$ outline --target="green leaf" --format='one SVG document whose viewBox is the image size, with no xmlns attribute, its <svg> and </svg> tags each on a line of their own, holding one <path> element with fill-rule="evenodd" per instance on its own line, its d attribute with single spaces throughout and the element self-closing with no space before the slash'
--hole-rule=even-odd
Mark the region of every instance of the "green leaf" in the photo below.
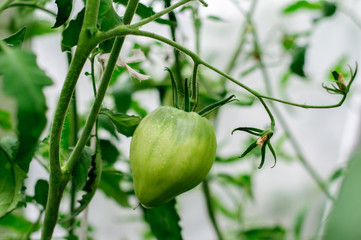
<svg viewBox="0 0 361 240">
<path fill-rule="evenodd" d="M 131 116 L 121 113 L 115 113 L 109 110 L 105 109 L 103 109 L 100 113 L 105 115 L 109 117 L 109 118 L 113 123 L 117 129 L 118 132 L 128 137 L 132 136 L 136 128 L 140 122 L 142 118 L 135 116 Z"/>
<path fill-rule="evenodd" d="M 83 9 L 77 14 L 76 18 L 70 21 L 68 27 L 63 31 L 62 36 L 61 47 L 62 51 L 71 51 L 71 48 L 77 45 L 79 38 L 79 36 L 81 29 L 84 17 L 85 10 Z"/>
<path fill-rule="evenodd" d="M 154 9 L 141 3 L 139 3 L 136 12 L 136 14 L 143 19 L 151 16 L 155 14 Z M 175 23 L 171 21 L 164 19 L 160 18 L 154 21 L 160 24 L 173 25 L 175 25 Z M 127 6 L 128 0 L 114 0 L 115 3 L 117 3 Z"/>
<path fill-rule="evenodd" d="M 309 10 L 318 10 L 322 9 L 322 5 L 320 1 L 318 1 L 314 3 L 307 1 L 298 1 L 289 5 L 285 8 L 283 9 L 283 13 L 288 14 L 292 13 L 296 11 L 304 9 Z"/>
<path fill-rule="evenodd" d="M 62 26 L 68 19 L 70 15 L 72 9 L 73 1 L 71 0 L 56 0 L 55 3 L 57 4 L 58 12 L 56 17 L 56 21 L 53 27 L 54 28 L 56 28 Z"/>
<path fill-rule="evenodd" d="M 225 22 L 225 20 L 217 16 L 211 15 L 212 16 L 208 16 L 207 19 L 214 21 L 221 22 Z"/>
<path fill-rule="evenodd" d="M 329 179 L 330 182 L 332 182 L 342 177 L 342 175 L 343 177 L 345 173 L 345 169 L 343 168 L 339 168 L 337 169 L 336 169 Z"/>
<path fill-rule="evenodd" d="M 361 218 L 361 211 L 360 204 L 361 194 L 360 187 L 361 177 L 360 173 L 361 169 L 361 149 L 359 144 L 355 149 L 355 150 L 350 159 L 346 170 L 344 179 L 339 192 L 338 198 L 334 204 L 333 209 L 328 218 L 325 232 L 324 232 L 323 240 L 355 239 L 361 239 L 361 230 L 360 226 Z"/>
<path fill-rule="evenodd" d="M 292 62 L 291 60 L 290 68 L 291 72 L 301 77 L 306 77 L 306 75 L 304 71 L 305 57 L 307 49 L 307 46 L 303 46 L 301 47 L 296 47 L 293 52 L 292 55 Z"/>
<path fill-rule="evenodd" d="M 47 201 L 48 193 L 49 189 L 49 185 L 48 181 L 47 181 L 43 179 L 39 179 L 36 183 L 35 188 L 35 193 L 34 198 L 37 203 L 43 206 L 43 209 L 45 209 Z"/>
<path fill-rule="evenodd" d="M 323 1 L 322 10 L 324 18 L 325 17 L 329 17 L 333 16 L 336 12 L 337 8 L 337 5 L 334 3 L 329 2 L 327 1 Z"/>
<path fill-rule="evenodd" d="M 105 115 L 99 115 L 98 118 L 99 127 L 105 130 L 111 134 L 111 135 L 117 139 L 119 139 L 118 135 L 116 131 L 116 129 L 111 120 Z"/>
<path fill-rule="evenodd" d="M 306 218 L 308 209 L 309 208 L 305 207 L 301 209 L 297 215 L 295 223 L 294 230 L 295 239 L 298 240 L 302 240 L 302 233 L 303 227 L 305 223 Z"/>
<path fill-rule="evenodd" d="M 93 159 L 91 164 L 91 168 L 88 175 L 88 179 L 84 188 L 83 189 L 86 193 L 83 195 L 81 200 L 79 200 L 80 206 L 76 208 L 73 212 L 71 216 L 66 219 L 60 221 L 60 223 L 66 222 L 67 221 L 75 217 L 81 213 L 88 205 L 91 201 L 93 197 L 95 194 L 100 182 L 102 169 L 102 164 L 101 160 L 102 160 L 101 152 L 99 149 L 99 144 L 97 147 L 97 151 L 94 158 Z"/>
<path fill-rule="evenodd" d="M 26 172 L 23 171 L 13 160 L 13 158 L 16 154 L 17 143 L 11 139 L 2 139 L 0 142 L 0 180 L 0 218 L 4 217 L 8 213 L 14 210 L 24 202 L 24 197 L 22 192 L 23 182 L 25 178 L 27 178 Z"/>
<path fill-rule="evenodd" d="M 110 164 L 114 164 L 116 161 L 119 155 L 120 154 L 118 150 L 109 140 L 101 139 L 100 142 L 100 146 L 102 154 L 102 160 Z"/>
<path fill-rule="evenodd" d="M 180 218 L 177 212 L 175 206 L 176 202 L 173 198 L 173 200 L 165 204 L 155 208 L 147 209 L 143 208 L 144 212 L 144 217 L 146 221 L 149 225 L 153 233 L 158 240 L 170 240 L 168 239 L 177 240 L 182 240 L 181 229 L 179 225 Z"/>
<path fill-rule="evenodd" d="M 126 113 L 129 108 L 130 108 L 132 100 L 132 94 L 134 90 L 133 89 L 133 85 L 131 81 L 124 81 L 126 82 L 122 83 L 120 88 L 113 91 L 112 94 L 112 95 L 114 99 L 115 105 L 117 112 L 122 113 Z"/>
<path fill-rule="evenodd" d="M 243 232 L 242 233 L 243 238 L 241 239 L 250 240 L 285 240 L 286 234 L 286 230 L 283 228 L 279 226 L 275 226 L 277 227 L 270 227 L 260 228 L 250 229 Z"/>
<path fill-rule="evenodd" d="M 0 127 L 4 129 L 5 130 L 10 130 L 12 127 L 11 115 L 8 112 L 1 109 L 0 110 Z"/>
<path fill-rule="evenodd" d="M 0 228 L 4 228 L 13 230 L 13 231 L 23 235 L 23 236 L 30 231 L 33 225 L 34 224 L 22 216 L 18 214 L 11 213 L 11 214 L 6 215 L 5 217 L 0 219 Z M 6 236 L 1 236 L 4 237 Z"/>
<path fill-rule="evenodd" d="M 105 194 L 107 196 L 111 198 L 117 202 L 120 205 L 124 207 L 130 207 L 130 205 L 128 199 L 128 195 L 120 188 L 120 184 L 124 179 L 124 177 L 122 173 L 113 169 L 114 170 L 108 170 L 108 169 L 102 171 L 102 175 L 99 187 Z"/>
<path fill-rule="evenodd" d="M 106 0 L 102 0 L 100 6 L 100 10 L 98 22 L 101 31 L 106 31 L 111 29 L 121 24 L 122 24 L 123 20 L 122 19 L 113 8 L 112 1 Z M 114 42 L 114 39 L 110 39 L 101 43 L 99 46 L 102 51 L 108 54 L 111 50 Z"/>
<path fill-rule="evenodd" d="M 2 40 L 4 41 L 8 44 L 15 47 L 20 47 L 24 40 L 26 31 L 26 26 L 19 30 L 19 31 L 12 35 Z"/>
<path fill-rule="evenodd" d="M 85 147 L 81 155 L 80 159 L 75 166 L 73 172 L 74 185 L 75 191 L 79 191 L 83 189 L 86 184 L 88 176 L 88 171 L 91 165 L 92 159 L 93 154 L 94 156 L 94 151 L 89 147 Z"/>
<path fill-rule="evenodd" d="M 29 164 L 31 160 L 39 138 L 46 124 L 46 116 L 45 114 L 47 109 L 45 97 L 43 93 L 43 88 L 52 84 L 52 82 L 50 78 L 46 76 L 45 72 L 38 67 L 36 61 L 36 57 L 31 53 L 14 48 L 5 48 L 3 52 L 0 53 L 0 75 L 3 75 L 3 88 L 5 93 L 15 98 L 18 106 L 17 113 L 18 123 L 17 127 L 19 135 L 20 146 L 16 156 L 15 161 L 25 172 L 28 172 Z"/>
</svg>

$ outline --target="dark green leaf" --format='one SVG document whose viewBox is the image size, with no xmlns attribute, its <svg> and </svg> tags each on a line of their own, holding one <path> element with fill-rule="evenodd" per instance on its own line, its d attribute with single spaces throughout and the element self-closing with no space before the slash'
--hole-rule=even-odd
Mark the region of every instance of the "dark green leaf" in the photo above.
<svg viewBox="0 0 361 240">
<path fill-rule="evenodd" d="M 38 67 L 36 61 L 36 57 L 31 53 L 14 48 L 6 48 L 4 51 L 0 53 L 0 74 L 3 75 L 3 88 L 5 93 L 15 98 L 17 102 L 18 109 L 18 127 L 20 146 L 15 161 L 26 172 L 28 171 L 29 165 L 40 135 L 42 132 L 46 124 L 46 116 L 45 114 L 47 109 L 43 88 L 52 84 L 51 79 L 45 75 L 45 72 Z"/>
<path fill-rule="evenodd" d="M 23 43 L 25 36 L 26 31 L 26 26 L 19 30 L 19 31 L 12 35 L 2 40 L 4 41 L 8 44 L 15 47 L 19 47 Z"/>
<path fill-rule="evenodd" d="M 103 170 L 102 175 L 100 182 L 99 187 L 107 196 L 113 199 L 120 205 L 124 207 L 130 207 L 130 205 L 128 201 L 128 196 L 125 192 L 125 191 L 121 189 L 120 185 L 123 180 L 124 180 L 124 176 L 120 174 L 119 173 L 119 172 L 114 170 L 112 171 L 107 170 Z"/>
<path fill-rule="evenodd" d="M 57 4 L 58 12 L 56 17 L 56 21 L 53 27 L 54 28 L 56 28 L 62 26 L 68 19 L 70 15 L 72 9 L 73 1 L 71 0 L 56 0 L 55 3 Z"/>
<path fill-rule="evenodd" d="M 101 111 L 101 114 L 103 114 L 109 117 L 109 118 L 113 123 L 117 129 L 118 132 L 128 137 L 132 136 L 136 128 L 140 122 L 140 117 L 135 116 L 131 116 L 121 113 L 115 113 L 109 110 L 105 109 Z"/>
<path fill-rule="evenodd" d="M 94 152 L 91 148 L 87 147 L 83 150 L 83 151 L 80 159 L 75 166 L 73 171 L 74 187 L 76 191 L 79 191 L 83 189 L 86 184 L 88 175 L 88 171 L 91 165 L 92 159 L 93 154 L 94 156 Z"/>
<path fill-rule="evenodd" d="M 118 150 L 109 140 L 101 139 L 100 142 L 100 146 L 102 154 L 102 160 L 110 164 L 114 164 L 116 161 L 119 155 L 120 154 Z"/>
<path fill-rule="evenodd" d="M 16 154 L 17 143 L 10 139 L 2 139 L 0 142 L 0 180 L 0 218 L 4 217 L 8 213 L 15 209 L 24 202 L 24 197 L 22 192 L 23 182 L 25 178 L 27 178 L 26 172 L 23 171 L 12 159 Z"/>
<path fill-rule="evenodd" d="M 43 206 L 44 210 L 45 209 L 47 201 L 48 193 L 49 189 L 49 185 L 47 181 L 42 179 L 39 179 L 36 184 L 35 187 L 35 193 L 34 198 L 37 203 Z"/>
<path fill-rule="evenodd" d="M 335 3 L 332 3 L 328 1 L 323 1 L 322 10 L 324 18 L 325 17 L 330 17 L 334 15 L 337 9 L 337 7 Z"/>
<path fill-rule="evenodd" d="M 285 240 L 286 235 L 286 231 L 284 228 L 277 226 L 272 228 L 270 227 L 260 228 L 245 230 L 247 231 L 242 232 L 243 239 L 248 240 Z"/>
<path fill-rule="evenodd" d="M 105 115 L 99 115 L 98 118 L 99 127 L 107 131 L 114 137 L 117 139 L 119 139 L 118 135 L 116 131 L 116 129 L 111 120 Z"/>
<path fill-rule="evenodd" d="M 126 81 L 123 85 L 122 83 L 120 88 L 113 91 L 112 93 L 114 100 L 116 108 L 116 110 L 120 113 L 126 113 L 128 109 L 129 109 L 131 104 L 132 98 L 131 98 L 133 90 L 133 86 L 131 83 L 131 81 Z"/>
<path fill-rule="evenodd" d="M 290 70 L 295 74 L 296 74 L 301 77 L 305 77 L 306 75 L 304 71 L 305 57 L 307 49 L 307 46 L 301 46 L 303 47 L 299 47 L 295 48 L 292 54 L 292 60 L 290 66 Z"/>
<path fill-rule="evenodd" d="M 323 238 L 325 240 L 355 239 L 361 239 L 361 230 L 360 226 L 361 218 L 361 210 L 360 205 L 361 193 L 360 189 L 361 175 L 360 173 L 361 169 L 361 153 L 360 142 L 351 157 L 348 164 L 344 179 L 341 186 L 338 197 L 328 218 L 325 232 Z"/>
<path fill-rule="evenodd" d="M 63 31 L 61 45 L 62 51 L 71 51 L 71 48 L 78 44 L 79 36 L 81 29 L 84 17 L 85 10 L 83 9 L 77 14 L 76 18 L 70 21 L 68 27 Z"/>
<path fill-rule="evenodd" d="M 175 207 L 176 201 L 172 199 L 172 201 L 158 207 L 147 209 L 143 208 L 144 212 L 144 217 L 151 229 L 154 234 L 158 240 L 170 240 L 168 239 L 177 240 L 182 240 L 181 229 L 179 225 L 180 217 L 179 217 Z"/>
<path fill-rule="evenodd" d="M 84 188 L 83 189 L 86 193 L 83 195 L 81 200 L 79 200 L 80 206 L 75 209 L 71 216 L 66 219 L 60 221 L 60 223 L 66 222 L 67 221 L 75 217 L 81 213 L 88 205 L 91 201 L 93 197 L 95 194 L 100 182 L 102 169 L 102 164 L 101 160 L 102 160 L 101 152 L 99 149 L 100 145 L 97 145 L 97 151 L 91 163 L 91 168 L 88 175 L 88 179 Z"/>
<path fill-rule="evenodd" d="M 136 12 L 136 14 L 143 19 L 151 16 L 155 14 L 154 10 L 152 8 L 145 5 L 141 3 L 139 3 Z M 171 21 L 163 19 L 162 20 L 161 18 L 154 21 L 161 24 L 171 25 L 175 25 L 176 24 Z M 117 3 L 127 6 L 128 0 L 114 0 L 115 3 Z"/>
<path fill-rule="evenodd" d="M 304 0 L 300 1 L 294 2 L 289 5 L 285 8 L 283 9 L 283 13 L 287 14 L 292 13 L 296 11 L 304 9 L 309 10 L 318 10 L 322 9 L 322 5 L 320 1 L 315 2 L 303 1 Z"/>
<path fill-rule="evenodd" d="M 5 130 L 10 130 L 12 127 L 11 114 L 6 111 L 0 109 L 0 127 Z"/>
</svg>

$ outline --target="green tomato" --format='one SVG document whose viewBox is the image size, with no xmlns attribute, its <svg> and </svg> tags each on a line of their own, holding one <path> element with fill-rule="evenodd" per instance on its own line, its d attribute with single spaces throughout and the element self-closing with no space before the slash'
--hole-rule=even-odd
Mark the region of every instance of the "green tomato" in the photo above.
<svg viewBox="0 0 361 240">
<path fill-rule="evenodd" d="M 160 205 L 169 201 L 178 195 L 195 187 L 206 177 L 214 161 L 216 153 L 216 138 L 214 129 L 210 121 L 194 112 L 187 112 L 171 107 L 160 107 L 145 117 L 140 123 L 134 132 L 130 147 L 130 162 L 133 176 L 135 193 L 141 204 L 146 207 L 154 207 Z"/>
</svg>

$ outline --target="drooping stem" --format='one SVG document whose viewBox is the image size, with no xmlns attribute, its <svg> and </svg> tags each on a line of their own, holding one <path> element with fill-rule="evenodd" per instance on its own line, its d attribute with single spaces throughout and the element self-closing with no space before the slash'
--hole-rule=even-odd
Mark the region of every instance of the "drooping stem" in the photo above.
<svg viewBox="0 0 361 240">
<path fill-rule="evenodd" d="M 202 186 L 203 192 L 205 197 L 207 209 L 208 214 L 214 229 L 218 238 L 218 240 L 222 240 L 224 239 L 219 227 L 218 223 L 215 216 L 213 203 L 212 202 L 210 189 L 209 184 L 207 179 L 203 181 Z"/>
</svg>

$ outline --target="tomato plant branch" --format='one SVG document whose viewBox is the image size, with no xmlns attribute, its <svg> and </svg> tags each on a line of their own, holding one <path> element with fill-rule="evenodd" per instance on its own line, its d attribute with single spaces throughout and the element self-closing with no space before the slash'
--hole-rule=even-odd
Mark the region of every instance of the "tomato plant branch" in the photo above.
<svg viewBox="0 0 361 240">
<path fill-rule="evenodd" d="M 79 37 L 78 47 L 77 48 L 73 59 L 70 65 L 59 99 L 56 109 L 50 134 L 50 144 L 49 151 L 50 165 L 49 190 L 42 232 L 41 240 L 50 240 L 52 236 L 58 217 L 60 204 L 64 190 L 69 180 L 68 178 L 64 177 L 63 173 L 61 169 L 59 153 L 60 153 L 60 142 L 62 130 L 68 107 L 78 79 L 84 65 L 90 53 L 97 43 L 93 40 L 91 32 L 89 29 L 96 26 L 97 17 L 100 1 L 101 0 L 88 0 L 86 4 L 85 16 Z"/>
<path fill-rule="evenodd" d="M 55 17 L 58 15 L 50 10 L 49 10 L 44 7 L 37 4 L 26 2 L 17 2 L 10 4 L 6 5 L 3 7 L 1 8 L 0 6 L 0 12 L 10 8 L 17 7 L 27 7 L 31 8 L 38 9 L 51 15 Z"/>
<path fill-rule="evenodd" d="M 297 141 L 293 135 L 283 115 L 279 110 L 277 106 L 270 100 L 270 105 L 273 111 L 277 117 L 283 129 L 286 136 L 287 136 L 296 152 L 298 158 L 301 163 L 306 170 L 329 199 L 334 200 L 333 196 L 330 193 L 326 185 L 318 174 L 309 163 L 305 157 Z M 255 50 L 259 57 L 258 59 L 261 72 L 266 86 L 266 90 L 269 96 L 273 96 L 273 90 L 270 79 L 270 76 L 264 63 L 262 53 L 260 49 L 258 37 L 256 30 L 251 17 L 249 15 L 247 18 L 248 23 L 252 26 L 252 33 L 254 44 Z M 340 106 L 344 101 L 347 95 L 345 94 L 339 103 L 334 105 L 334 107 Z M 317 108 L 317 106 L 308 106 L 305 108 L 309 107 Z M 269 99 L 269 97 L 262 97 L 265 99 Z M 301 105 L 295 105 L 301 107 L 306 107 Z M 322 108 L 320 105 L 318 108 Z"/>
<path fill-rule="evenodd" d="M 63 169 L 64 172 L 71 174 L 72 170 L 79 159 L 82 152 L 91 134 L 91 132 L 96 121 L 108 86 L 122 47 L 124 42 L 124 37 L 118 37 L 115 41 L 107 64 L 101 79 L 99 87 L 87 121 L 84 127 L 81 135 L 78 142 L 75 147 Z M 134 16 L 139 0 L 128 1 L 128 5 L 124 17 L 124 24 L 129 24 Z"/>
<path fill-rule="evenodd" d="M 153 15 L 138 22 L 129 26 L 131 28 L 135 28 L 137 29 L 146 24 L 152 22 L 157 19 L 158 19 L 164 15 L 169 13 L 173 11 L 175 9 L 187 3 L 196 0 L 182 0 L 166 8 L 160 12 Z"/>
</svg>

